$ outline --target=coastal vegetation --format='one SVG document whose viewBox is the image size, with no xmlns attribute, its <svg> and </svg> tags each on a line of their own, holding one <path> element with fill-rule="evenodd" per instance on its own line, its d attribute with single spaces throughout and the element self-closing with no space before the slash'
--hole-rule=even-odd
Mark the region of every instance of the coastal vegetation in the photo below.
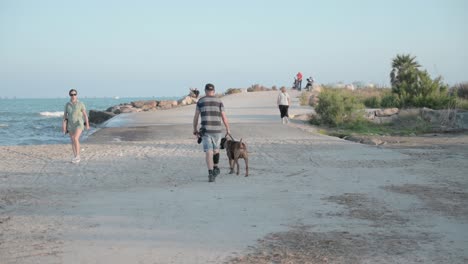
<svg viewBox="0 0 468 264">
<path fill-rule="evenodd" d="M 247 88 L 247 92 L 252 92 L 269 91 L 274 91 L 278 90 L 276 86 L 272 86 L 271 88 L 258 84 L 254 84 Z"/>
<path fill-rule="evenodd" d="M 279 90 L 276 85 L 271 86 L 273 87 L 269 87 L 262 85 L 258 84 L 254 84 L 252 85 L 245 90 L 248 92 L 254 92 L 273 91 L 277 91 Z M 245 89 L 239 88 L 230 88 L 226 90 L 224 94 L 226 95 L 238 93 L 240 93 Z M 280 89 L 284 87 L 283 85 Z"/>
<path fill-rule="evenodd" d="M 317 114 L 309 121 L 313 124 L 321 126 L 322 131 L 326 131 L 326 134 L 344 136 L 352 134 L 377 135 L 409 135 L 426 133 L 437 130 L 434 126 L 433 118 L 428 116 L 437 114 L 439 119 L 446 119 L 453 123 L 455 116 L 451 111 L 458 109 L 468 110 L 468 83 L 463 83 L 450 87 L 442 81 L 442 76 L 432 78 L 426 70 L 422 69 L 415 57 L 408 54 L 397 55 L 392 61 L 390 76 L 391 87 L 366 87 L 354 90 L 343 88 L 335 88 L 324 86 L 322 91 L 318 94 L 304 92 L 299 99 L 302 104 L 308 104 L 314 106 Z M 413 109 L 411 108 L 423 109 L 446 110 L 446 117 L 440 117 L 441 114 L 426 111 L 404 117 L 392 116 L 401 109 Z M 377 123 L 373 120 L 376 113 L 368 109 L 394 109 L 391 114 L 385 115 L 385 123 L 379 118 Z M 315 96 L 318 100 L 309 100 Z M 421 118 L 424 114 L 428 118 Z M 446 125 L 448 121 L 442 125 Z"/>
<path fill-rule="evenodd" d="M 228 88 L 230 89 L 226 90 L 225 94 L 228 95 L 232 94 L 241 93 L 242 91 L 242 89 L 240 88 Z"/>
</svg>

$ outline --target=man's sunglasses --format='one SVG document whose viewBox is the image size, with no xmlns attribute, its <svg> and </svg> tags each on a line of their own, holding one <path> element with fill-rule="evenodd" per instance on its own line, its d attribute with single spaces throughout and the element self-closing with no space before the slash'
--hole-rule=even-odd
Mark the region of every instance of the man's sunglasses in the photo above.
<svg viewBox="0 0 468 264">
<path fill-rule="evenodd" d="M 74 93 L 76 94 L 68 94 L 71 96 L 76 96 L 78 94 Z"/>
</svg>

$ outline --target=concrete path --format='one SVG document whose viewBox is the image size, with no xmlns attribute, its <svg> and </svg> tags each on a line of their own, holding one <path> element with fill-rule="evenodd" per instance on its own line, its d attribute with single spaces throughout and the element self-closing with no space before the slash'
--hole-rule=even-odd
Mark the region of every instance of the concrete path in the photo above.
<svg viewBox="0 0 468 264">
<path fill-rule="evenodd" d="M 50 193 L 48 200 L 60 201 L 51 206 L 36 206 L 48 223 L 55 221 L 50 229 L 56 242 L 44 243 L 42 250 L 56 250 L 56 254 L 31 258 L 38 250 L 32 246 L 25 248 L 31 253 L 22 258 L 23 263 L 49 263 L 45 259 L 63 263 L 277 263 L 284 260 L 293 263 L 466 263 L 468 259 L 468 213 L 466 208 L 468 179 L 467 151 L 440 157 L 437 149 L 410 149 L 394 150 L 357 144 L 315 133 L 313 129 L 298 122 L 282 126 L 276 104 L 277 92 L 260 92 L 223 97 L 234 135 L 246 141 L 249 149 L 250 177 L 243 177 L 244 164 L 241 160 L 241 176 L 228 174 L 227 157 L 222 154 L 220 175 L 214 183 L 208 183 L 203 151 L 190 133 L 194 106 L 183 107 L 172 110 L 119 116 L 108 123 L 108 127 L 95 133 L 84 146 L 84 161 L 66 176 L 60 173 L 65 168 L 59 163 L 44 167 L 34 183 Z M 291 114 L 304 114 L 312 109 L 299 106 L 295 96 Z M 6 263 L 14 263 L 14 248 L 2 252 L 10 252 Z M 25 208 L 27 215 L 35 215 L 38 211 Z M 54 193 L 49 186 L 52 181 L 56 187 Z M 59 161 L 60 156 L 50 158 Z"/>
</svg>

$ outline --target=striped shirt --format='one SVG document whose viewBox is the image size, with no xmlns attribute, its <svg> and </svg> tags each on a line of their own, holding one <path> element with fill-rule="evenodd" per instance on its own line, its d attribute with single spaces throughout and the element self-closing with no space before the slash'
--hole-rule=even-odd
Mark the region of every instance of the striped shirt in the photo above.
<svg viewBox="0 0 468 264">
<path fill-rule="evenodd" d="M 207 133 L 222 133 L 222 121 L 221 112 L 224 112 L 224 106 L 222 102 L 219 98 L 212 96 L 205 96 L 200 99 L 197 103 L 196 109 L 200 111 L 201 119 L 201 128 Z"/>
</svg>

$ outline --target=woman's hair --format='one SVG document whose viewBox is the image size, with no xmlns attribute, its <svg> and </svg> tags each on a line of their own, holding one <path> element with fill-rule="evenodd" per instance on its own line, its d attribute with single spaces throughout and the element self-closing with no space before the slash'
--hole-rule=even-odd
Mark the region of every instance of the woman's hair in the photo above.
<svg viewBox="0 0 468 264">
<path fill-rule="evenodd" d="M 74 89 L 70 89 L 69 91 L 69 95 L 73 92 L 77 93 L 78 92 Z"/>
</svg>

